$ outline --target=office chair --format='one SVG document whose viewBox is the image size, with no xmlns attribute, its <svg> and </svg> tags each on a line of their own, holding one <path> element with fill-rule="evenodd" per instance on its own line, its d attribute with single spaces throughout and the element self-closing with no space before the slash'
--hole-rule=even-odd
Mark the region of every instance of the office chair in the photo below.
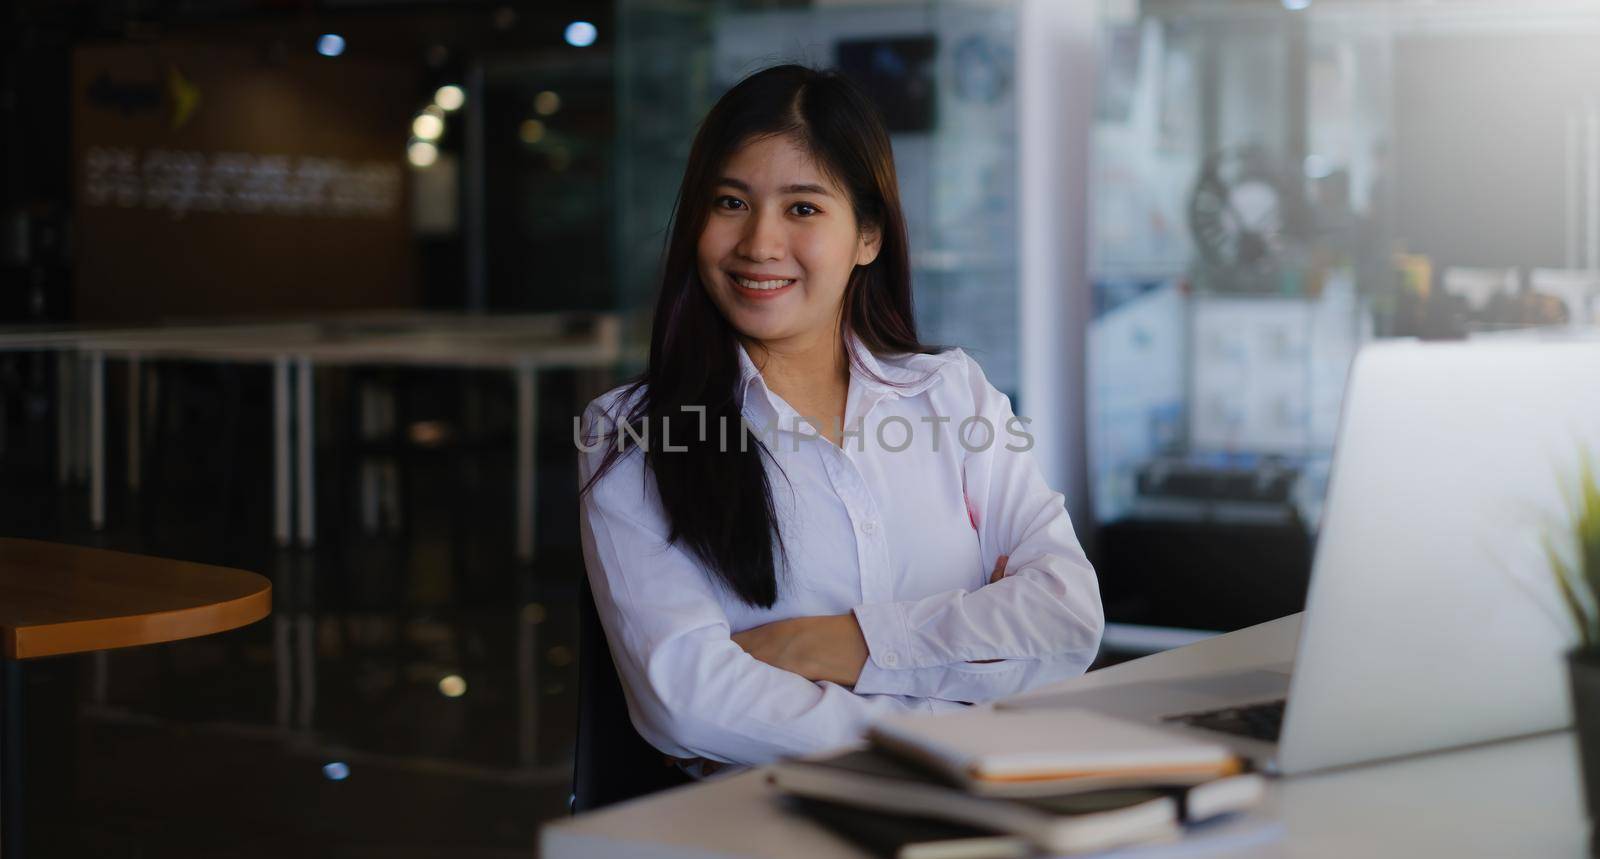
<svg viewBox="0 0 1600 859">
<path fill-rule="evenodd" d="M 580 581 L 579 606 L 579 696 L 571 810 L 577 814 L 691 782 L 691 778 L 663 761 L 663 754 L 643 739 L 633 727 L 615 667 L 586 576 Z"/>
</svg>

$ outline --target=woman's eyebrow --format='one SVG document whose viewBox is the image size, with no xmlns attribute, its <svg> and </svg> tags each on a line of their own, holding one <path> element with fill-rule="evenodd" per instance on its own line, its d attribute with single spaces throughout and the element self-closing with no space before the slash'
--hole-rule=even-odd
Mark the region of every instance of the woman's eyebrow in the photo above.
<svg viewBox="0 0 1600 859">
<path fill-rule="evenodd" d="M 811 194 L 823 196 L 832 196 L 824 187 L 814 184 L 791 184 L 781 188 L 780 192 L 786 194 Z"/>
<path fill-rule="evenodd" d="M 811 194 L 832 197 L 831 193 L 822 186 L 814 184 L 790 184 L 780 188 L 779 192 L 783 194 Z M 751 193 L 750 186 L 739 180 L 729 177 L 722 177 L 717 181 L 718 186 L 728 186 L 746 193 Z"/>
</svg>

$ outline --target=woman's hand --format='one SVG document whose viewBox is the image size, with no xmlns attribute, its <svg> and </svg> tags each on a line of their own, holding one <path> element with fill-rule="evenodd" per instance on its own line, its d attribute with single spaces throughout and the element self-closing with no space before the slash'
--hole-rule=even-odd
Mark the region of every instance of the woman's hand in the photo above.
<svg viewBox="0 0 1600 859">
<path fill-rule="evenodd" d="M 1003 554 L 997 557 L 996 563 L 989 580 L 989 584 L 993 584 L 1001 580 L 1004 576 L 1004 570 L 1009 558 L 1008 555 Z M 1002 661 L 999 659 L 991 659 L 989 660 L 969 660 L 969 663 L 976 664 L 985 664 Z"/>
<path fill-rule="evenodd" d="M 839 615 L 802 617 L 765 624 L 733 635 L 733 640 L 756 659 L 778 668 L 795 673 L 815 682 L 828 681 L 849 687 L 854 686 L 868 657 L 867 643 L 852 612 Z"/>
<path fill-rule="evenodd" d="M 995 566 L 989 579 L 989 584 L 993 584 L 1001 580 L 1004 576 L 1005 567 L 1009 558 L 1008 554 L 1003 554 L 998 556 Z"/>
<path fill-rule="evenodd" d="M 797 674 L 815 682 L 829 681 L 847 687 L 854 687 L 869 656 L 868 645 L 852 612 L 838 615 L 799 617 L 758 626 L 733 635 L 732 640 L 753 657 L 772 666 Z M 1003 578 L 1008 555 L 1000 555 L 988 581 L 992 584 Z M 996 662 L 1001 660 L 972 660 L 976 663 Z"/>
</svg>

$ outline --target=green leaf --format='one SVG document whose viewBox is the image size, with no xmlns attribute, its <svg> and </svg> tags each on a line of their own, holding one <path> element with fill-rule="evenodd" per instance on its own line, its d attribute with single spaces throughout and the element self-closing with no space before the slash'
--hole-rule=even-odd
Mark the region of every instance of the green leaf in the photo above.
<svg viewBox="0 0 1600 859">
<path fill-rule="evenodd" d="M 1596 642 L 1596 632 L 1581 599 L 1575 589 L 1571 579 L 1572 575 L 1569 568 L 1551 542 L 1547 534 L 1541 538 L 1541 544 L 1550 563 L 1561 598 L 1572 618 L 1580 637 L 1580 642 L 1583 648 L 1593 647 Z"/>
<path fill-rule="evenodd" d="M 1585 451 L 1580 464 L 1580 496 L 1575 517 L 1575 535 L 1577 542 L 1577 561 L 1581 578 L 1591 597 L 1600 597 L 1600 482 L 1596 482 L 1593 458 Z"/>
</svg>

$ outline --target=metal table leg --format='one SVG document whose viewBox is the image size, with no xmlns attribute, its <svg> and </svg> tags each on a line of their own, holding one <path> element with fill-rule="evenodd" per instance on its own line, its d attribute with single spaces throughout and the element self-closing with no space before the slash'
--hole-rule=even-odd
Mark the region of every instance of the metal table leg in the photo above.
<svg viewBox="0 0 1600 859">
<path fill-rule="evenodd" d="M 378 533 L 380 522 L 380 511 L 378 466 L 368 455 L 361 455 L 359 459 L 362 534 L 371 535 Z M 379 437 L 375 404 L 376 392 L 371 384 L 362 381 L 358 386 L 359 429 L 361 442 L 364 446 Z"/>
<path fill-rule="evenodd" d="M 315 438 L 313 365 L 309 358 L 303 356 L 297 359 L 297 367 L 298 467 L 298 486 L 299 542 L 304 549 L 315 545 L 315 499 L 314 466 Z"/>
<path fill-rule="evenodd" d="M 274 453 L 274 538 L 279 547 L 291 544 L 291 479 L 292 457 L 290 441 L 290 366 L 287 356 L 280 356 L 273 362 L 273 431 Z"/>
<path fill-rule="evenodd" d="M 274 577 L 273 606 L 271 617 L 273 636 L 273 656 L 276 696 L 275 701 L 275 724 L 281 731 L 287 731 L 291 728 L 290 716 L 293 700 L 294 657 L 290 647 L 290 638 L 294 623 L 293 619 L 296 606 L 295 595 L 297 584 L 297 565 L 285 562 L 277 565 L 278 574 Z"/>
<path fill-rule="evenodd" d="M 73 412 L 70 474 L 75 482 L 86 482 L 88 475 L 88 459 L 90 410 L 88 389 L 91 361 L 86 353 L 77 353 L 74 358 L 75 363 L 72 396 Z"/>
<path fill-rule="evenodd" d="M 304 607 L 293 615 L 295 627 L 295 648 L 298 660 L 300 686 L 296 712 L 296 729 L 308 734 L 313 730 L 317 687 L 316 673 L 315 620 L 310 610 Z M 302 599 L 309 599 L 303 595 Z"/>
<path fill-rule="evenodd" d="M 531 365 L 521 365 L 516 371 L 517 420 L 516 465 L 517 482 L 516 493 L 516 557 L 519 562 L 529 562 L 533 559 L 535 540 L 534 518 L 535 500 L 535 483 L 537 380 L 536 369 Z"/>
<path fill-rule="evenodd" d="M 91 527 L 97 531 L 105 527 L 105 390 L 104 379 L 105 357 L 103 352 L 90 352 L 89 357 L 89 413 L 90 435 L 89 442 L 90 464 L 90 513 Z"/>
<path fill-rule="evenodd" d="M 138 354 L 128 355 L 127 437 L 127 486 L 130 492 L 139 492 L 141 481 L 141 429 L 141 397 L 142 363 Z"/>
<path fill-rule="evenodd" d="M 56 403 L 57 437 L 57 476 L 59 485 L 66 486 L 71 478 L 73 432 L 72 427 L 76 406 L 73 379 L 76 362 L 76 354 L 63 350 L 56 353 L 57 388 Z"/>
</svg>

